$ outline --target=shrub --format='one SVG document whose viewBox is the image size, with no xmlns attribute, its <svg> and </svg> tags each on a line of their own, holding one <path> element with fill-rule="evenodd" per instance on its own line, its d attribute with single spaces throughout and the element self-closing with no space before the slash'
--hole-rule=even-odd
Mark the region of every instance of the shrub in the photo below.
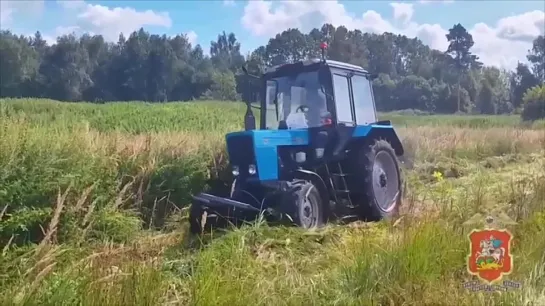
<svg viewBox="0 0 545 306">
<path fill-rule="evenodd" d="M 541 84 L 543 85 L 532 87 L 526 91 L 523 97 L 523 110 L 521 116 L 524 121 L 532 121 L 540 119 L 545 118 L 545 84 Z"/>
</svg>

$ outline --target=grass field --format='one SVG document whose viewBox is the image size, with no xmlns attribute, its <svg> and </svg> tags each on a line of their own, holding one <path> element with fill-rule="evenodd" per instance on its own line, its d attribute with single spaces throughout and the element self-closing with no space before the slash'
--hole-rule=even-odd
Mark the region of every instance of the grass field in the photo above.
<svg viewBox="0 0 545 306">
<path fill-rule="evenodd" d="M 209 177 L 225 179 L 224 133 L 242 128 L 242 104 L 223 102 L 174 103 L 156 105 L 137 103 L 116 103 L 103 105 L 63 103 L 46 100 L 0 100 L 0 301 L 0 305 L 545 305 L 545 132 L 545 123 L 521 124 L 518 116 L 412 116 L 401 114 L 381 114 L 382 119 L 391 119 L 416 165 L 406 173 L 408 188 L 401 219 L 376 224 L 354 223 L 347 226 L 330 225 L 321 231 L 310 233 L 294 228 L 271 228 L 259 223 L 223 234 L 217 233 L 200 241 L 186 235 L 186 208 L 191 194 L 201 191 Z M 514 269 L 507 279 L 522 283 L 522 289 L 501 293 L 471 293 L 461 283 L 476 279 L 466 271 L 470 230 L 481 225 L 466 226 L 462 224 L 477 213 L 485 214 L 492 209 L 502 209 L 518 224 L 507 226 L 516 237 L 513 243 Z"/>
</svg>

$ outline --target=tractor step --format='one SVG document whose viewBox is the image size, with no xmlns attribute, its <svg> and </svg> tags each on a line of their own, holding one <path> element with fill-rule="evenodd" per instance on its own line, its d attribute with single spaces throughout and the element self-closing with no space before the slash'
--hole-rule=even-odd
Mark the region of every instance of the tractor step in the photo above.
<svg viewBox="0 0 545 306">
<path fill-rule="evenodd" d="M 326 168 L 330 176 L 330 181 L 331 187 L 334 192 L 334 195 L 336 202 L 347 201 L 348 203 L 347 207 L 353 207 L 352 199 L 351 199 L 349 187 L 345 178 L 350 176 L 350 173 L 345 173 L 342 169 L 341 163 L 337 163 L 331 170 L 326 164 Z"/>
<path fill-rule="evenodd" d="M 347 223 L 359 220 L 359 216 L 357 215 L 346 215 L 340 218 L 341 223 L 342 222 L 347 222 Z"/>
<path fill-rule="evenodd" d="M 194 201 L 204 206 L 211 207 L 221 207 L 230 206 L 251 211 L 260 212 L 260 210 L 249 204 L 241 202 L 227 198 L 224 198 L 205 193 L 200 193 L 199 195 L 193 196 Z"/>
</svg>

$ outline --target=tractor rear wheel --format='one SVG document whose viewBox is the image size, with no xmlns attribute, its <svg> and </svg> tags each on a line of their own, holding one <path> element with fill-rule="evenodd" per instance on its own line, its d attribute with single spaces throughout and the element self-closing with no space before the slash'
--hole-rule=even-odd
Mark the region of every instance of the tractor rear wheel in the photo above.
<svg viewBox="0 0 545 306">
<path fill-rule="evenodd" d="M 359 204 L 362 217 L 370 221 L 378 221 L 382 219 L 389 219 L 397 216 L 402 199 L 402 183 L 401 172 L 395 152 L 389 142 L 385 140 L 375 140 L 372 144 L 362 148 L 356 159 L 356 171 L 360 176 L 358 182 L 363 182 L 362 192 L 358 194 Z"/>
</svg>

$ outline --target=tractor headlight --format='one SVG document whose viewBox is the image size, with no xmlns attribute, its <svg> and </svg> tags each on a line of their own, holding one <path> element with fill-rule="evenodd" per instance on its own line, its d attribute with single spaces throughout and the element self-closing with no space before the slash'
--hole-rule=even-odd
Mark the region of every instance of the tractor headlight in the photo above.
<svg viewBox="0 0 545 306">
<path fill-rule="evenodd" d="M 240 174 L 239 171 L 239 167 L 237 166 L 233 166 L 232 168 L 232 172 L 233 176 L 238 176 Z"/>
<path fill-rule="evenodd" d="M 251 176 L 252 175 L 256 174 L 256 166 L 254 164 L 250 164 L 248 168 L 248 172 Z"/>
</svg>

